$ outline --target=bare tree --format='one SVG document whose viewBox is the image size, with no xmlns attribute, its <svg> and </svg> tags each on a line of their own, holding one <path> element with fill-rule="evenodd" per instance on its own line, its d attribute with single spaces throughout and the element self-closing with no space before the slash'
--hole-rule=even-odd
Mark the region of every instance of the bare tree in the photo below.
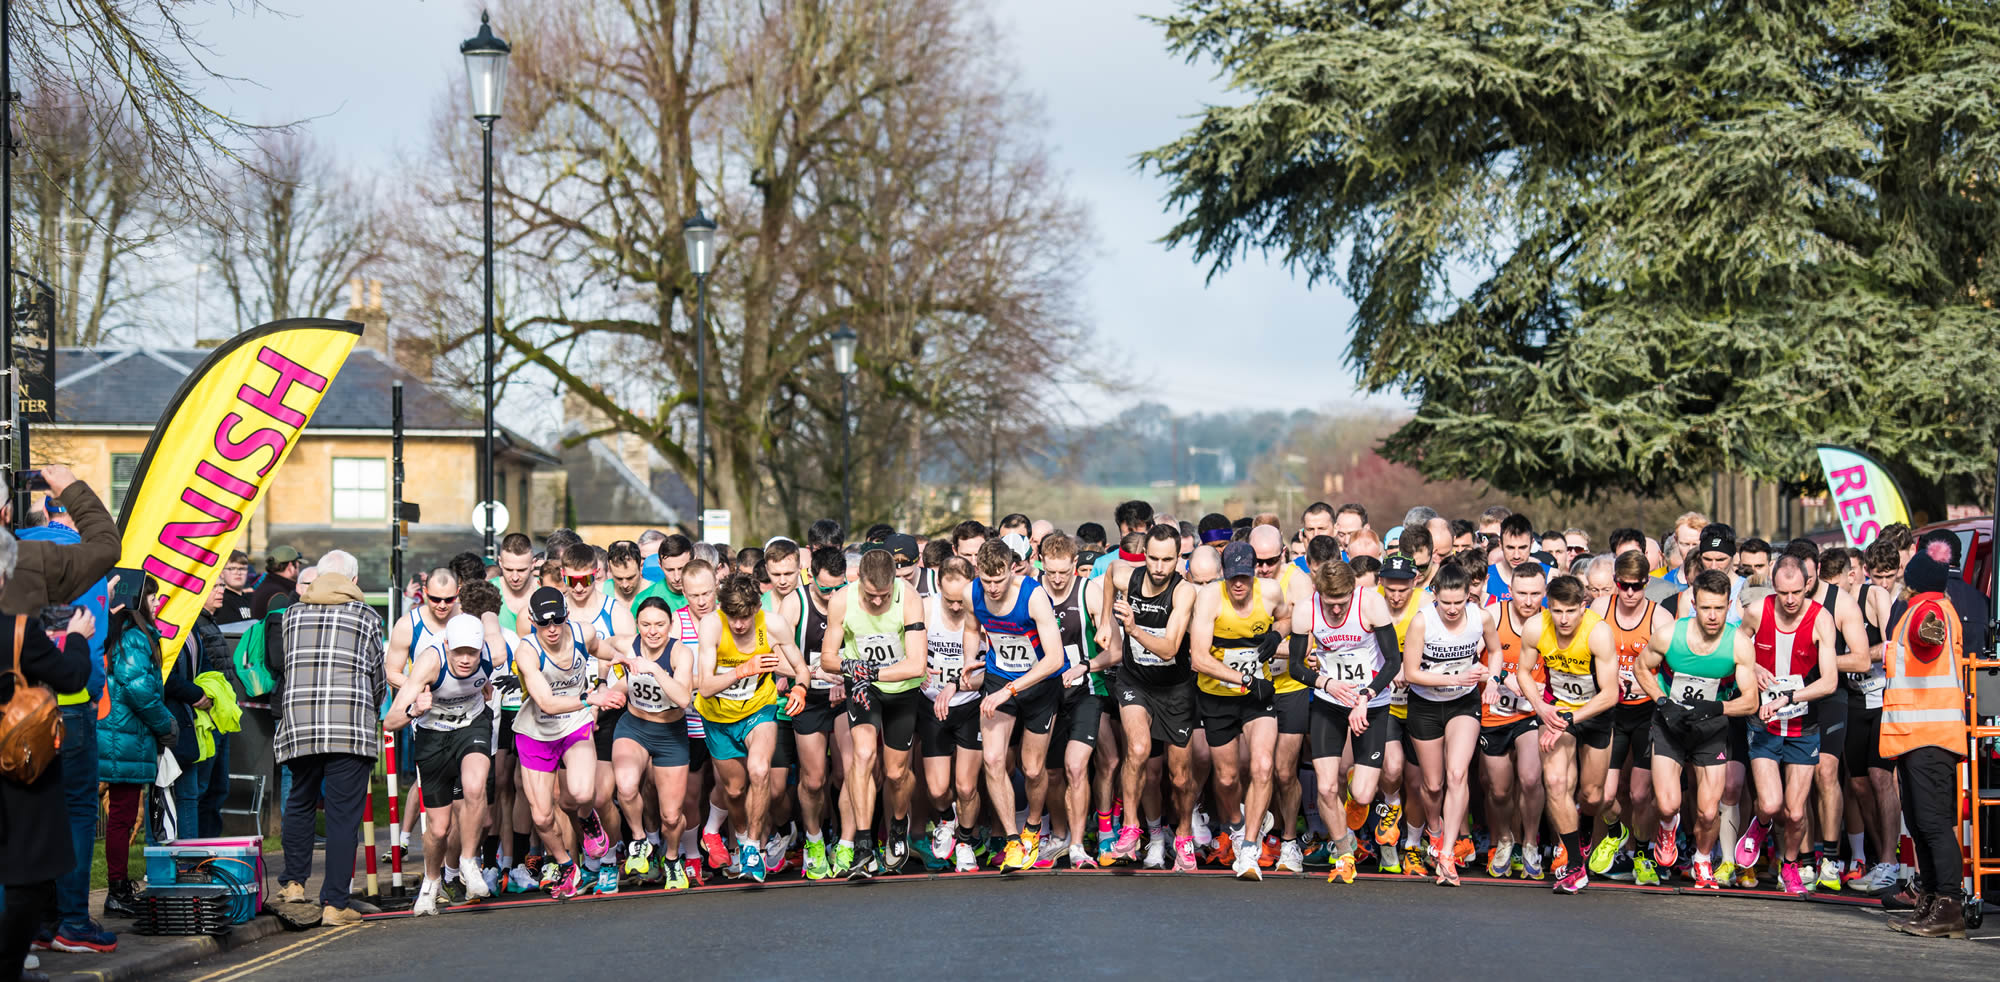
<svg viewBox="0 0 2000 982">
<path fill-rule="evenodd" d="M 161 285 L 144 267 L 147 250 L 158 243 L 171 225 L 159 206 L 155 171 L 129 115 L 111 97 L 76 85 L 38 88 L 23 100 L 22 122 L 23 164 L 15 187 L 19 263 L 56 287 L 55 344 L 93 346 L 114 340 L 136 303 Z"/>
<path fill-rule="evenodd" d="M 963 0 L 827 0 L 786 4 L 602 3 L 502 10 L 515 50 L 495 188 L 507 277 L 502 322 L 510 376 L 537 373 L 589 403 L 615 430 L 640 434 L 687 475 L 694 473 L 695 287 L 683 253 L 680 222 L 704 208 L 725 230 L 710 290 L 706 338 L 711 502 L 735 511 L 737 526 L 757 534 L 828 512 L 839 496 L 839 381 L 831 372 L 826 338 L 842 322 L 862 335 L 855 438 L 857 514 L 890 510 L 928 450 L 976 434 L 982 449 L 997 419 L 1011 438 L 1037 424 L 1085 338 L 1073 301 L 1085 219 L 1050 175 L 1031 112 L 990 52 L 991 27 Z M 477 153 L 453 106 L 420 184 L 432 208 L 406 224 L 405 283 L 416 289 L 455 268 L 454 290 L 477 306 Z M 458 319 L 459 305 L 424 302 L 448 351 L 478 337 L 478 317 Z"/>
<path fill-rule="evenodd" d="M 237 332 L 270 320 L 327 314 L 337 306 L 339 289 L 356 270 L 383 257 L 384 245 L 370 185 L 344 174 L 330 154 L 301 133 L 280 133 L 261 138 L 256 161 L 239 169 L 214 215 L 202 220 L 205 252 L 231 304 Z"/>
</svg>

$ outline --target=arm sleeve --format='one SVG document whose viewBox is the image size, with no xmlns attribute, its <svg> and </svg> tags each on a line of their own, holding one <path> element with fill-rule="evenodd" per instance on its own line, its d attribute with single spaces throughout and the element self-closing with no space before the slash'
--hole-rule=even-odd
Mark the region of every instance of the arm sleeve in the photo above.
<svg viewBox="0 0 2000 982">
<path fill-rule="evenodd" d="M 1294 633 L 1290 635 L 1289 650 L 1289 672 L 1292 678 L 1311 688 L 1319 688 L 1319 673 L 1306 665 L 1308 646 L 1308 637 L 1304 634 Z"/>
<path fill-rule="evenodd" d="M 1372 692 L 1384 692 L 1402 668 L 1402 651 L 1393 625 L 1378 625 L 1373 632 L 1379 648 L 1384 652 L 1383 665 L 1368 687 Z"/>
</svg>

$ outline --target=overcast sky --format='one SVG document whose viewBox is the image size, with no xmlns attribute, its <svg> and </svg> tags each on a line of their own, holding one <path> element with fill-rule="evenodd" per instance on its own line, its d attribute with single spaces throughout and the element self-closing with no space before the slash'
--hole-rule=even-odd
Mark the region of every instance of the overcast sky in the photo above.
<svg viewBox="0 0 2000 982">
<path fill-rule="evenodd" d="M 1163 181 L 1134 170 L 1133 155 L 1171 140 L 1203 103 L 1226 97 L 1208 66 L 1184 64 L 1164 52 L 1161 30 L 1139 18 L 1172 11 L 1171 0 L 993 0 L 990 8 L 1015 56 L 1025 87 L 1042 100 L 1055 160 L 1072 190 L 1091 210 L 1100 249 L 1086 285 L 1086 308 L 1104 350 L 1119 352 L 1133 382 L 1148 383 L 1148 395 L 1182 410 L 1318 408 L 1362 400 L 1342 362 L 1353 305 L 1332 285 L 1310 290 L 1281 267 L 1250 257 L 1210 283 L 1185 250 L 1170 251 L 1157 241 L 1173 222 L 1162 210 Z M 215 47 L 215 69 L 245 79 L 218 99 L 260 123 L 311 117 L 313 134 L 349 153 L 355 166 L 380 169 L 420 146 L 438 94 L 464 70 L 455 46 L 476 31 L 478 5 L 444 0 L 268 0 L 290 16 L 231 14 L 220 4 L 199 33 Z M 1253 384 L 1217 384 L 1217 369 Z M 1396 397 L 1367 398 L 1374 405 L 1402 405 Z M 1196 364 L 1203 381 L 1188 384 Z"/>
</svg>

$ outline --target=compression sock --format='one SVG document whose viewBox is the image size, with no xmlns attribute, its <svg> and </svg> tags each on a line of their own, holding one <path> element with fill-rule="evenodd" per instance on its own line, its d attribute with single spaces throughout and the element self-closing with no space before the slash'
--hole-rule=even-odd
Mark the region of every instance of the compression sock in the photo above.
<svg viewBox="0 0 2000 982">
<path fill-rule="evenodd" d="M 1848 845 L 1852 859 L 1858 863 L 1864 863 L 1866 858 L 1865 849 L 1865 833 L 1855 832 L 1847 835 Z"/>
<path fill-rule="evenodd" d="M 704 834 L 719 834 L 727 817 L 726 811 L 711 804 L 704 829 Z"/>
<path fill-rule="evenodd" d="M 1581 849 L 1581 832 L 1560 833 L 1560 838 L 1566 850 L 1570 863 L 1579 863 L 1583 861 L 1583 853 Z"/>
</svg>

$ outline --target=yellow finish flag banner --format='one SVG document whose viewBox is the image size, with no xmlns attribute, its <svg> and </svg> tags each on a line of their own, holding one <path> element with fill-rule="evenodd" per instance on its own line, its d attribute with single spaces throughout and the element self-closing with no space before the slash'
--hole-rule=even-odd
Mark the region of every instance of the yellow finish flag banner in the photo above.
<svg viewBox="0 0 2000 982">
<path fill-rule="evenodd" d="M 157 423 L 128 489 L 120 517 L 123 540 L 122 566 L 142 569 L 159 582 L 162 605 L 157 614 L 165 667 L 171 668 L 220 571 L 279 467 L 283 464 L 363 330 L 358 322 L 324 319 L 292 319 L 270 323 L 231 338 L 189 374 Z"/>
<path fill-rule="evenodd" d="M 1848 542 L 1854 548 L 1866 548 L 1886 525 L 1910 522 L 1904 497 L 1893 477 L 1881 464 L 1868 455 L 1850 448 L 1822 444 L 1817 446 L 1817 452 L 1826 476 L 1831 503 Z"/>
</svg>

